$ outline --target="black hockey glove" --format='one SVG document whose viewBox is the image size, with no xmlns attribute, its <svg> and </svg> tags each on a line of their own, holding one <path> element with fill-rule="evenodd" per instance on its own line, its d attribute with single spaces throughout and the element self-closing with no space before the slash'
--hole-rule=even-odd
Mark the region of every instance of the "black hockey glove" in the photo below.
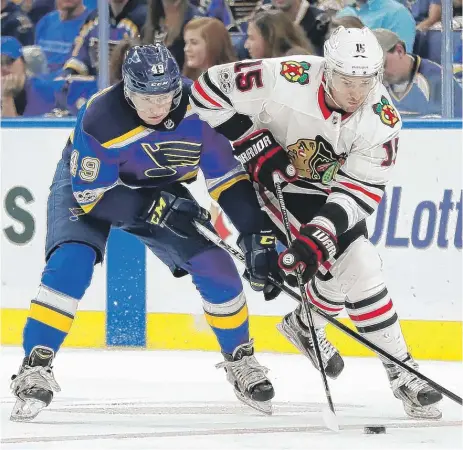
<svg viewBox="0 0 463 450">
<path fill-rule="evenodd" d="M 211 216 L 209 212 L 203 208 L 193 199 L 179 197 L 169 192 L 161 191 L 159 197 L 154 201 L 149 210 L 145 220 L 150 224 L 167 228 L 177 235 L 183 238 L 187 238 L 198 234 L 192 222 L 195 220 L 203 224 L 209 222 Z"/>
<path fill-rule="evenodd" d="M 290 247 L 279 255 L 278 265 L 287 274 L 286 281 L 293 287 L 297 286 L 297 279 L 295 273 L 296 269 L 300 267 L 302 271 L 302 277 L 304 284 L 308 282 L 315 275 L 318 270 L 320 265 L 335 255 L 338 251 L 337 238 L 325 229 L 317 226 L 308 224 L 301 227 L 299 237 L 295 239 Z"/>
<path fill-rule="evenodd" d="M 243 139 L 234 143 L 234 154 L 240 161 L 246 169 L 252 180 L 262 185 L 267 189 L 274 192 L 274 185 L 272 176 L 273 172 L 279 173 L 284 180 L 288 182 L 296 181 L 297 177 L 297 170 L 292 164 L 287 154 L 275 139 L 270 131 L 266 129 L 262 129 L 254 132 L 250 135 Z"/>
<path fill-rule="evenodd" d="M 249 282 L 253 290 L 258 291 L 263 291 L 265 300 L 273 300 L 278 296 L 281 290 L 269 283 L 268 276 L 271 275 L 278 281 L 283 281 L 279 273 L 278 264 L 278 254 L 276 251 L 276 238 L 270 233 L 262 232 L 258 234 L 241 234 L 237 243 L 245 255 L 246 269 L 244 276 Z"/>
</svg>

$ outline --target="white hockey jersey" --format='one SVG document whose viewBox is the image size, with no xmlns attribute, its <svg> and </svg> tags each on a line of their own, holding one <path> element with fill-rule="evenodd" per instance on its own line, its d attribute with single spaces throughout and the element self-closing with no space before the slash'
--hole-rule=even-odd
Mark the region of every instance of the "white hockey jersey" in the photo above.
<svg viewBox="0 0 463 450">
<path fill-rule="evenodd" d="M 325 92 L 323 84 L 324 59 L 316 56 L 293 56 L 260 60 L 252 60 L 212 67 L 194 83 L 191 96 L 191 104 L 200 117 L 231 140 L 237 140 L 259 129 L 268 129 L 287 152 L 298 171 L 299 181 L 285 187 L 286 192 L 308 193 L 327 196 L 327 202 L 336 202 L 346 211 L 348 219 L 348 229 L 374 212 L 380 202 L 395 163 L 401 119 L 384 87 L 378 84 L 371 92 L 361 108 L 352 114 L 343 114 L 329 109 L 325 102 Z"/>
</svg>

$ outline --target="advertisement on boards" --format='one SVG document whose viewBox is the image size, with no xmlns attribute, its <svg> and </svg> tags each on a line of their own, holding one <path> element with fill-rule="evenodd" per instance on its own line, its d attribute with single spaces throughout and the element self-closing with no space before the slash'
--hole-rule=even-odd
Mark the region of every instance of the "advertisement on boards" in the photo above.
<svg viewBox="0 0 463 450">
<path fill-rule="evenodd" d="M 402 131 L 395 172 L 377 212 L 368 221 L 371 242 L 378 247 L 390 293 L 402 320 L 409 321 L 462 322 L 462 297 L 461 274 L 463 270 L 461 254 L 462 242 L 462 227 L 461 130 L 436 130 L 419 129 Z M 46 231 L 46 207 L 48 194 L 54 171 L 71 129 L 5 128 L 2 133 L 1 178 L 2 214 L 2 309 L 27 310 L 31 299 L 36 293 L 44 263 L 44 246 Z M 162 331 L 179 330 L 189 314 L 195 322 L 192 333 L 203 330 L 201 299 L 189 277 L 177 279 L 151 254 L 147 251 L 143 291 L 143 296 L 135 295 L 136 301 L 146 302 L 147 322 L 147 346 L 158 348 L 174 348 L 180 341 L 160 339 Z M 121 277 L 111 268 L 106 274 L 106 265 L 96 267 L 93 281 L 79 307 L 79 311 L 108 311 L 120 302 L 124 304 L 126 320 L 130 320 L 132 298 L 120 299 L 122 289 L 107 290 L 112 278 Z M 188 187 L 203 206 L 212 210 L 216 229 L 230 244 L 235 245 L 237 234 L 228 220 L 211 200 L 201 178 Z M 276 302 L 266 302 L 245 285 L 251 315 L 263 318 L 275 317 L 272 321 L 294 308 L 294 302 L 281 295 Z M 118 333 L 107 316 L 106 333 Z M 139 248 L 140 260 L 145 261 L 145 249 Z M 151 330 L 155 326 L 158 330 L 155 339 Z M 160 322 L 167 324 L 162 329 Z"/>
</svg>

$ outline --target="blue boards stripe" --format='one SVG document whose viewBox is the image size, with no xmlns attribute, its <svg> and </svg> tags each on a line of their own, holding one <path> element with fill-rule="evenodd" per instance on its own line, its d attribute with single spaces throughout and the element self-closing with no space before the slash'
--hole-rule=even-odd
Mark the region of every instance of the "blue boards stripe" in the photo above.
<svg viewBox="0 0 463 450">
<path fill-rule="evenodd" d="M 73 128 L 75 124 L 75 119 L 68 118 L 66 119 L 40 119 L 32 118 L 3 118 L 0 122 L 1 129 L 2 128 Z M 408 119 L 403 117 L 403 129 L 463 129 L 463 123 L 461 119 Z"/>
<path fill-rule="evenodd" d="M 144 245 L 135 237 L 121 230 L 112 229 L 107 246 L 107 306 L 106 329 L 106 345 L 111 346 L 123 346 L 146 347 L 146 280 L 145 273 L 146 255 Z"/>
</svg>

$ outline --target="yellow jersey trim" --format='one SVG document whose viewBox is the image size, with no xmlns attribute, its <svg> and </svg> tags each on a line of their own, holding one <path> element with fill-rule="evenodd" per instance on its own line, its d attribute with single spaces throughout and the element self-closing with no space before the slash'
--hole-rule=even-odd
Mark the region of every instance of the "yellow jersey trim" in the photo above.
<svg viewBox="0 0 463 450">
<path fill-rule="evenodd" d="M 210 191 L 210 196 L 216 201 L 218 200 L 223 191 L 224 191 L 228 189 L 233 185 L 240 181 L 245 180 L 249 180 L 249 176 L 246 174 L 241 174 L 225 183 Z"/>
</svg>

